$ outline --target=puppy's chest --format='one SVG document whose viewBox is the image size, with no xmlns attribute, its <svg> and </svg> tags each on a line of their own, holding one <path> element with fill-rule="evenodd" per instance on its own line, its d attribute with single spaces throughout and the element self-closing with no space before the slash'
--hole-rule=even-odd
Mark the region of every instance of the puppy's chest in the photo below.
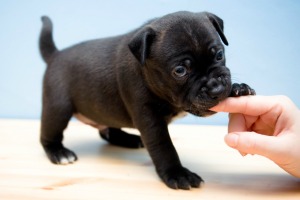
<svg viewBox="0 0 300 200">
<path fill-rule="evenodd" d="M 183 111 L 177 111 L 171 108 L 169 105 L 165 104 L 159 104 L 155 106 L 157 108 L 154 108 L 158 115 L 163 116 L 168 123 L 171 123 L 173 121 L 186 116 L 187 114 L 187 112 Z"/>
<path fill-rule="evenodd" d="M 184 111 L 182 111 L 178 113 L 171 118 L 171 122 L 184 117 L 187 116 L 188 113 Z"/>
</svg>

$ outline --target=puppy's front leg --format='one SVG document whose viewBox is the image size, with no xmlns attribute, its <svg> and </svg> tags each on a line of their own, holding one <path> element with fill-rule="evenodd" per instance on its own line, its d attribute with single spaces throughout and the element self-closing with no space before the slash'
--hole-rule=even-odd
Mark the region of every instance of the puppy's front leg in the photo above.
<svg viewBox="0 0 300 200">
<path fill-rule="evenodd" d="M 168 131 L 167 124 L 163 118 L 164 117 L 155 117 L 151 111 L 147 113 L 143 112 L 144 115 L 139 117 L 136 124 L 141 133 L 142 138 L 143 142 L 147 149 L 149 153 L 156 168 L 156 170 L 159 176 L 165 183 L 169 187 L 175 189 L 189 189 L 192 187 L 199 187 L 203 180 L 196 174 L 190 171 L 182 166 L 177 153 L 173 145 Z"/>
</svg>

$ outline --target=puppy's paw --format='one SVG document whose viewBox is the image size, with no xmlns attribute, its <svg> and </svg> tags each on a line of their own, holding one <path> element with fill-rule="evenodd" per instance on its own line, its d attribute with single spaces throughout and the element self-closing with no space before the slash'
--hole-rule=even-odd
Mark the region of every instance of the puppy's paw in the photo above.
<svg viewBox="0 0 300 200">
<path fill-rule="evenodd" d="M 44 148 L 48 157 L 52 163 L 57 164 L 64 165 L 68 164 L 73 163 L 77 160 L 77 157 L 75 153 L 68 149 L 62 146 L 63 147 L 46 147 Z"/>
<path fill-rule="evenodd" d="M 183 167 L 175 167 L 160 173 L 159 174 L 161 178 L 165 183 L 167 186 L 173 189 L 181 189 L 188 190 L 192 188 L 196 188 L 200 187 L 201 183 L 204 182 L 203 179 L 196 174 Z"/>
<path fill-rule="evenodd" d="M 256 95 L 256 94 L 255 90 L 251 88 L 251 87 L 244 83 L 238 84 L 239 83 L 235 83 L 232 85 L 231 94 L 230 92 L 230 97 L 235 97 L 251 95 Z"/>
</svg>

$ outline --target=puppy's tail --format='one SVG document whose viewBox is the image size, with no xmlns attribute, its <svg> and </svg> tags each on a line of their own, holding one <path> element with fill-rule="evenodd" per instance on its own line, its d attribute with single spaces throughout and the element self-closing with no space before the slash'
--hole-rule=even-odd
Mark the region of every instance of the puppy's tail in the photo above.
<svg viewBox="0 0 300 200">
<path fill-rule="evenodd" d="M 41 55 L 43 59 L 46 63 L 50 63 L 49 62 L 54 53 L 58 51 L 54 43 L 52 33 L 52 23 L 49 17 L 43 15 L 41 19 L 43 24 L 39 40 L 39 46 Z"/>
</svg>

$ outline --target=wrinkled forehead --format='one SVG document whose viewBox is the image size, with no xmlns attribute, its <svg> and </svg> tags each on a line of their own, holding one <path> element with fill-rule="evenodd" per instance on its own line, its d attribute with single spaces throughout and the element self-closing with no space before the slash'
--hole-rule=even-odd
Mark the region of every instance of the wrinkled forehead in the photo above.
<svg viewBox="0 0 300 200">
<path fill-rule="evenodd" d="M 162 53 L 169 54 L 165 56 L 176 56 L 176 54 L 191 53 L 191 52 L 196 53 L 196 52 L 200 54 L 208 50 L 211 46 L 222 45 L 221 41 L 215 29 L 209 20 L 204 18 L 190 18 L 186 19 L 183 19 L 175 21 L 170 24 L 160 31 L 160 35 L 159 40 Z"/>
</svg>

